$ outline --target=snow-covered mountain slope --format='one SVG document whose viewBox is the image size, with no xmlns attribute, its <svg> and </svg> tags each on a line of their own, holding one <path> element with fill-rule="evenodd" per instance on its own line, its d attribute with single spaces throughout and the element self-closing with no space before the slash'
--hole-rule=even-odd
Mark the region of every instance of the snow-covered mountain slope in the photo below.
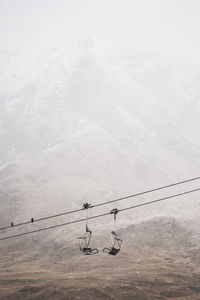
<svg viewBox="0 0 200 300">
<path fill-rule="evenodd" d="M 105 55 L 109 51 L 102 51 L 95 46 L 85 44 L 64 49 L 40 50 L 0 53 L 1 70 L 0 75 L 0 179 L 2 223 L 6 223 L 12 220 L 23 220 L 33 216 L 42 216 L 81 206 L 83 200 L 95 203 L 187 178 L 198 176 L 200 168 L 200 92 L 199 87 L 200 69 L 175 64 L 167 58 L 154 55 L 150 56 L 142 53 L 140 59 L 133 49 L 131 54 Z M 193 194 L 179 200 L 141 209 L 141 217 L 162 214 L 188 217 L 199 216 L 199 194 Z M 186 185 L 186 189 L 199 186 L 195 184 Z M 165 195 L 164 191 L 154 197 Z M 138 211 L 133 216 L 139 218 Z M 130 201 L 118 206 L 130 204 Z"/>
</svg>

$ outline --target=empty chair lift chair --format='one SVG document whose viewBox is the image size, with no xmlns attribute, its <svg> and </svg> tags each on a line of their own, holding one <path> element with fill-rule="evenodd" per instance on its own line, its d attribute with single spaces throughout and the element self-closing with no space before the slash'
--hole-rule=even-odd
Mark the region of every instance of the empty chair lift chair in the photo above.
<svg viewBox="0 0 200 300">
<path fill-rule="evenodd" d="M 92 248 L 90 247 L 90 243 L 92 235 L 92 231 L 88 228 L 88 208 L 90 208 L 90 204 L 84 202 L 83 207 L 86 211 L 86 232 L 82 235 L 84 236 L 78 237 L 80 251 L 84 253 L 82 254 L 89 255 L 93 255 L 98 253 L 98 249 L 96 248 Z"/>
<path fill-rule="evenodd" d="M 111 247 L 107 248 L 106 246 L 103 250 L 103 252 L 104 252 L 108 254 L 113 255 L 113 256 L 119 253 L 121 248 L 122 240 L 117 236 L 116 229 L 116 216 L 118 212 L 118 209 L 113 209 L 111 212 L 111 214 L 114 214 L 114 228 L 112 232 L 111 230 L 111 239 L 112 243 Z"/>
</svg>

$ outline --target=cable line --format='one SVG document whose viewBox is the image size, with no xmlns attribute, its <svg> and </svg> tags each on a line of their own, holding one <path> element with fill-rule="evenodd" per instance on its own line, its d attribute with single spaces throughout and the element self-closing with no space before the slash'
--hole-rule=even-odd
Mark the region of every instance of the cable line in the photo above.
<svg viewBox="0 0 200 300">
<path fill-rule="evenodd" d="M 49 219 L 54 218 L 61 216 L 70 214 L 82 211 L 83 210 L 85 209 L 83 208 L 80 209 L 74 210 L 66 212 L 53 215 L 51 215 L 49 216 L 36 219 L 31 218 L 34 220 L 32 221 L 28 221 L 20 223 L 15 224 L 11 223 L 11 224 L 14 224 L 6 227 L 2 227 L 1 226 L 0 231 L 2 230 L 9 229 L 13 227 L 18 227 L 20 226 L 29 224 L 42 221 Z"/>
<path fill-rule="evenodd" d="M 140 207 L 167 200 L 173 198 L 181 196 L 192 193 L 198 191 L 200 191 L 200 188 L 196 188 L 198 189 L 195 189 L 187 191 L 169 196 L 150 201 L 125 208 L 117 210 L 120 212 L 126 211 L 130 209 L 134 209 Z M 0 238 L 0 241 L 6 240 L 10 239 L 27 235 L 39 232 L 56 228 L 72 224 L 83 222 L 85 222 L 85 217 L 84 219 L 80 219 L 64 223 L 47 227 L 46 228 L 42 228 L 31 231 L 26 232 L 10 236 L 4 237 L 5 238 Z M 112 211 L 110 212 L 89 217 L 88 216 L 88 220 L 91 219 L 99 218 L 111 214 Z"/>
<path fill-rule="evenodd" d="M 124 197 L 123 197 L 108 201 L 93 205 L 91 205 L 91 208 L 93 208 L 109 204 L 120 201 L 139 196 L 153 192 L 164 189 L 179 185 L 197 180 L 199 180 L 200 179 L 200 175 L 199 177 L 196 177 L 189 179 L 177 182 L 167 185 L 140 192 L 135 194 L 128 195 Z M 17 227 L 29 224 L 46 220 L 74 213 L 84 210 L 84 208 L 80 208 L 82 209 L 78 209 L 65 212 L 52 215 L 36 219 L 33 218 L 29 221 L 24 222 L 15 224 L 12 222 L 10 226 L 2 227 L 1 226 L 0 231 L 12 228 L 13 227 Z"/>
<path fill-rule="evenodd" d="M 91 208 L 93 207 L 97 207 L 108 204 L 120 201 L 131 198 L 135 197 L 149 193 L 160 190 L 175 186 L 200 179 L 200 177 L 195 177 L 197 178 L 192 178 L 187 180 L 181 181 L 167 185 L 152 189 L 141 192 L 134 194 L 123 197 L 109 201 L 100 203 L 95 205 L 92 205 Z"/>
<path fill-rule="evenodd" d="M 127 210 L 136 208 L 148 205 L 159 202 L 167 200 L 173 198 L 180 196 L 181 196 L 191 193 L 198 191 L 200 191 L 200 188 L 196 188 L 198 189 L 192 189 L 194 190 L 187 191 L 173 195 L 158 199 L 150 201 L 140 204 L 135 205 L 127 208 L 119 209 L 118 211 L 120 212 L 125 211 Z"/>
<path fill-rule="evenodd" d="M 23 233 L 10 236 L 6 237 L 0 239 L 0 241 L 9 239 L 18 237 L 27 235 L 51 229 L 57 228 L 59 227 L 68 225 L 81 222 L 85 222 L 85 218 L 83 219 L 81 219 L 68 222 L 56 225 L 50 226 L 51 227 L 42 228 L 35 230 Z M 88 219 L 92 219 L 105 216 L 108 215 L 110 215 L 110 212 L 106 213 L 90 217 L 88 217 Z"/>
</svg>

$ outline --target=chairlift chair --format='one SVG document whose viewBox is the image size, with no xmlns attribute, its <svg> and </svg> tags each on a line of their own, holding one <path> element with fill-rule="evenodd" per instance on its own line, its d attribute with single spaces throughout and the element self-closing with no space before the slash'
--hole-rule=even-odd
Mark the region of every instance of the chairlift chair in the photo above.
<svg viewBox="0 0 200 300">
<path fill-rule="evenodd" d="M 90 204 L 84 202 L 83 207 L 86 211 L 86 232 L 82 235 L 84 236 L 78 237 L 80 251 L 84 253 L 82 254 L 89 255 L 93 255 L 98 253 L 98 249 L 96 248 L 92 248 L 90 247 L 90 243 L 92 235 L 92 231 L 88 228 L 88 208 L 90 208 Z"/>
<path fill-rule="evenodd" d="M 112 246 L 108 248 L 106 246 L 102 251 L 106 253 L 114 256 L 120 252 L 122 242 L 123 242 L 118 236 L 116 232 L 116 216 L 118 212 L 118 209 L 113 209 L 111 212 L 111 214 L 114 214 L 114 229 L 115 230 L 111 231 L 111 236 Z"/>
</svg>

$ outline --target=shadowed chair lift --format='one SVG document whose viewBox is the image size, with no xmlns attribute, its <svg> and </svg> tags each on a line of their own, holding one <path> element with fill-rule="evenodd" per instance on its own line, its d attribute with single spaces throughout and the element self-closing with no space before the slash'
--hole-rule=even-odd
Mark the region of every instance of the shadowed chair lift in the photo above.
<svg viewBox="0 0 200 300">
<path fill-rule="evenodd" d="M 90 204 L 84 202 L 83 207 L 86 211 L 86 232 L 82 235 L 84 236 L 78 237 L 80 251 L 84 253 L 82 254 L 89 255 L 93 255 L 98 253 L 98 249 L 90 247 L 90 243 L 92 235 L 92 231 L 88 228 L 88 208 L 92 207 L 91 206 Z"/>
<path fill-rule="evenodd" d="M 113 256 L 119 253 L 121 248 L 122 240 L 117 236 L 116 231 L 116 216 L 118 212 L 118 209 L 113 209 L 112 211 L 111 209 L 111 214 L 115 215 L 114 216 L 114 229 L 115 230 L 111 231 L 111 236 L 112 246 L 110 248 L 106 248 L 106 246 L 103 250 L 103 252 L 104 252 L 108 254 L 113 255 Z"/>
</svg>

